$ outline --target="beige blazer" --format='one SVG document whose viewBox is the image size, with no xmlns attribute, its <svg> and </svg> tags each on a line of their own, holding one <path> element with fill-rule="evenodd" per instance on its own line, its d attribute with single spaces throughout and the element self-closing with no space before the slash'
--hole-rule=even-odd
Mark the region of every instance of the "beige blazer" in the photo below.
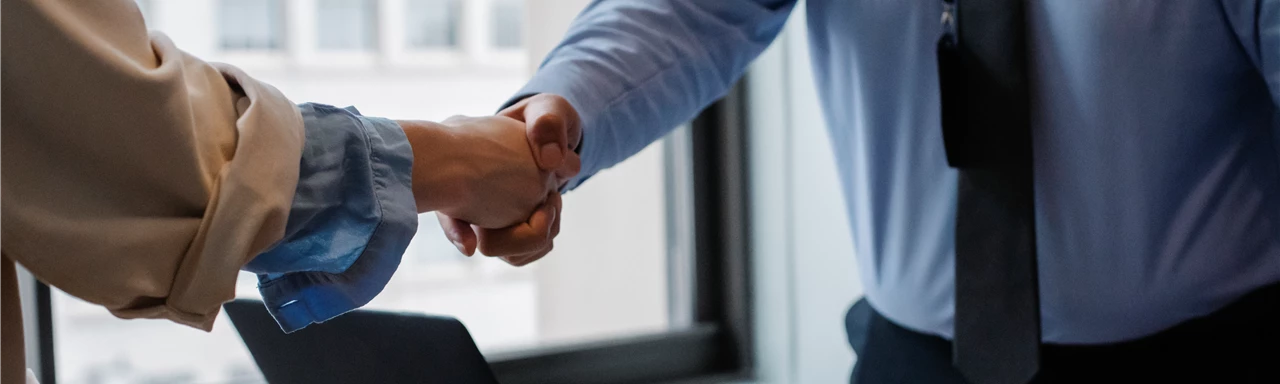
<svg viewBox="0 0 1280 384">
<path fill-rule="evenodd" d="M 281 238 L 297 181 L 304 135 L 302 119 L 292 102 L 278 91 L 231 66 L 207 63 L 182 51 L 162 34 L 147 34 L 141 14 L 132 0 L 3 0 L 0 12 L 2 94 L 0 113 L 0 250 L 3 254 L 3 322 L 0 381 L 4 384 L 24 382 L 21 318 L 11 262 L 19 263 L 42 281 L 75 296 L 103 306 L 120 318 L 163 318 L 208 331 L 222 303 L 233 298 L 237 270 L 253 256 Z"/>
</svg>

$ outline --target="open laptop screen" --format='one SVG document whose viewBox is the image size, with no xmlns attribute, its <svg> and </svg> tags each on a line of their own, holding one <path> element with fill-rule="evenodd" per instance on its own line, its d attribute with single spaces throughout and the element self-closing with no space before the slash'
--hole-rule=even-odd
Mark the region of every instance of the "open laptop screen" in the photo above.
<svg viewBox="0 0 1280 384">
<path fill-rule="evenodd" d="M 266 379 L 272 384 L 291 383 L 326 384 L 331 383 L 463 383 L 492 384 L 498 382 L 463 324 L 452 318 L 406 313 L 356 310 L 321 324 L 314 324 L 291 334 L 282 332 L 261 301 L 239 299 L 223 305 Z"/>
</svg>

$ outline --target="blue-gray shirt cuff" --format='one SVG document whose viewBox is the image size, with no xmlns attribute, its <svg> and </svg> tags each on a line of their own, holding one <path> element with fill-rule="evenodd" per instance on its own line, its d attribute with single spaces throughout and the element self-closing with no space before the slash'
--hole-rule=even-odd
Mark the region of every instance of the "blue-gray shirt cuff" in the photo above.
<svg viewBox="0 0 1280 384">
<path fill-rule="evenodd" d="M 275 246 L 248 263 L 244 269 L 259 274 L 259 288 L 268 310 L 285 332 L 292 332 L 312 324 L 325 321 L 366 304 L 381 291 L 397 268 L 403 253 L 417 229 L 417 212 L 412 190 L 413 151 L 402 129 L 391 120 L 361 116 L 354 108 L 341 109 L 320 104 L 299 105 L 306 129 L 306 141 L 300 166 L 300 175 L 284 238 Z"/>
</svg>

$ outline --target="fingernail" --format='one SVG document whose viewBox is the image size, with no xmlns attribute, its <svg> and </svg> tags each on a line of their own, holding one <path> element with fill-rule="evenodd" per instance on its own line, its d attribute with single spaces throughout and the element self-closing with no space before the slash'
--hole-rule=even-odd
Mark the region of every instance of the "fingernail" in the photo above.
<svg viewBox="0 0 1280 384">
<path fill-rule="evenodd" d="M 540 149 L 540 156 L 544 165 L 558 164 L 562 156 L 559 145 L 556 143 L 548 143 L 542 145 Z"/>
<path fill-rule="evenodd" d="M 451 241 L 455 246 L 459 253 L 461 253 L 465 256 L 469 256 L 470 255 L 466 255 L 464 246 L 460 243 L 461 242 L 451 240 Z"/>
</svg>

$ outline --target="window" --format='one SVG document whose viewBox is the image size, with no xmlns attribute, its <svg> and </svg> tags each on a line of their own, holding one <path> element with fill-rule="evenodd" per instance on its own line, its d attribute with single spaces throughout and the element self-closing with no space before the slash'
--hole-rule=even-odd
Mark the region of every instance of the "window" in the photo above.
<svg viewBox="0 0 1280 384">
<path fill-rule="evenodd" d="M 523 6 L 525 1 L 521 0 L 495 0 L 492 6 L 493 46 L 500 48 L 519 48 L 522 46 L 524 11 Z"/>
<path fill-rule="evenodd" d="M 574 374 L 615 381 L 648 381 L 738 370 L 746 355 L 742 259 L 743 219 L 737 174 L 723 159 L 734 159 L 734 135 L 724 108 L 712 108 L 696 130 L 684 129 L 598 176 L 565 197 L 561 232 L 554 252 L 539 262 L 519 269 L 482 256 L 465 258 L 442 235 L 434 214 L 421 215 L 418 232 L 390 283 L 366 308 L 432 313 L 456 317 L 464 322 L 504 383 L 545 382 L 546 370 L 572 363 Z M 559 36 L 526 36 L 527 31 L 556 30 L 525 19 L 523 0 L 315 0 L 315 9 L 283 6 L 280 0 L 217 0 L 218 14 L 209 16 L 197 0 L 150 0 L 164 5 L 161 22 L 180 47 L 216 39 L 225 50 L 284 50 L 284 30 L 316 36 L 289 36 L 322 50 L 378 50 L 377 36 L 392 36 L 391 44 L 419 50 L 460 49 L 464 35 L 493 33 L 483 44 L 512 49 Z M 256 383 L 264 380 L 226 316 L 219 318 L 210 334 L 160 320 L 117 320 L 105 310 L 54 290 L 50 304 L 53 366 L 49 371 L 61 384 L 134 383 Z M 270 66 L 250 72 L 300 102 L 312 101 L 342 106 L 353 105 L 369 116 L 440 120 L 455 114 L 489 115 L 528 80 L 527 68 L 462 65 L 455 67 L 407 66 L 388 71 L 372 63 L 314 71 Z M 256 277 L 246 273 L 237 282 L 238 297 L 257 298 Z M 567 21 L 587 2 L 546 2 Z M 380 9 L 402 11 L 405 18 L 386 24 L 376 19 Z M 535 62 L 523 48 L 504 52 L 522 63 Z M 293 50 L 280 52 L 280 60 L 297 60 Z M 217 16 L 217 23 L 193 22 Z M 549 358 L 557 364 L 538 364 Z"/>
<path fill-rule="evenodd" d="M 238 340 L 228 318 L 219 315 L 211 334 L 182 326 L 173 326 L 162 320 L 119 320 L 101 307 L 87 303 L 54 289 L 52 296 L 52 324 L 57 382 L 63 384 L 157 383 L 263 383 L 262 378 L 250 356 Z M 243 272 L 237 286 L 237 292 L 245 293 L 253 291 L 253 276 Z M 45 377 L 41 382 L 52 382 Z"/>
<path fill-rule="evenodd" d="M 430 49 L 455 48 L 459 46 L 459 31 L 462 20 L 462 8 L 459 0 L 407 0 L 405 28 L 409 47 L 417 49 Z"/>
<path fill-rule="evenodd" d="M 228 50 L 273 50 L 282 49 L 284 42 L 284 29 L 283 12 L 281 0 L 221 0 L 218 4 L 219 47 Z M 180 5 L 169 1 L 169 5 Z"/>
<path fill-rule="evenodd" d="M 374 0 L 320 0 L 316 3 L 317 13 L 317 36 L 319 48 L 327 50 L 369 50 L 376 47 L 376 20 L 377 10 Z"/>
</svg>

